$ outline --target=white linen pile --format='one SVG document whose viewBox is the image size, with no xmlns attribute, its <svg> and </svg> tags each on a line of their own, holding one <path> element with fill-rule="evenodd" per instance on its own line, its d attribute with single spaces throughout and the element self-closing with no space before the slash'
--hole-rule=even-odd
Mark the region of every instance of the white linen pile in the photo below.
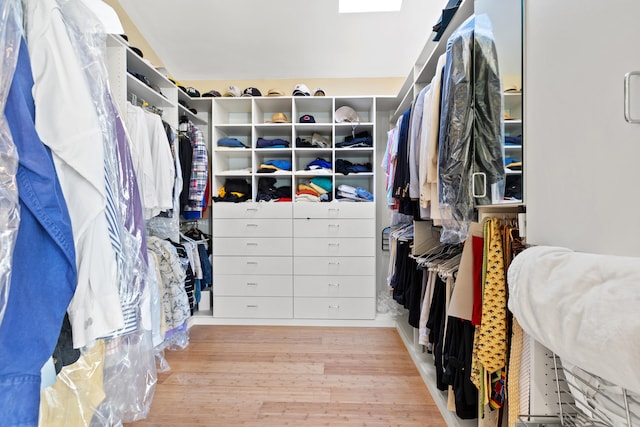
<svg viewBox="0 0 640 427">
<path fill-rule="evenodd" d="M 633 392 L 640 393 L 640 280 L 640 258 L 580 253 L 561 247 L 539 246 L 529 248 L 514 258 L 508 270 L 507 278 L 509 289 L 508 307 L 526 332 L 543 345 L 573 365 Z"/>
</svg>

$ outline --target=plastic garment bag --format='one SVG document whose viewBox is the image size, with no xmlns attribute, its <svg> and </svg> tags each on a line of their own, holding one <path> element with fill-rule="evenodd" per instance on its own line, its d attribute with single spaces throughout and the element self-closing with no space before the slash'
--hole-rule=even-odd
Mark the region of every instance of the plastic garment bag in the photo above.
<svg viewBox="0 0 640 427">
<path fill-rule="evenodd" d="M 21 25 L 21 6 L 19 0 L 7 0 L 0 3 L 0 46 L 2 50 L 2 59 L 0 59 L 0 199 L 0 324 L 4 316 L 10 285 L 10 279 L 13 250 L 20 220 L 19 213 L 18 191 L 15 177 L 18 165 L 18 156 L 5 115 L 5 109 L 8 96 L 16 66 L 22 32 Z"/>
<path fill-rule="evenodd" d="M 504 179 L 504 164 L 502 100 L 497 58 L 490 24 L 486 16 L 471 16 L 452 34 L 447 43 L 445 68 L 443 73 L 438 163 L 440 194 L 439 198 L 443 229 L 440 240 L 445 243 L 461 243 L 467 238 L 469 225 L 474 218 L 474 203 L 485 204 L 490 201 L 488 196 L 473 196 L 483 194 L 488 186 Z M 476 175 L 482 173 L 483 180 Z"/>
<path fill-rule="evenodd" d="M 108 83 L 108 77 L 104 61 L 106 57 L 106 37 L 102 25 L 81 0 L 60 0 L 58 3 L 64 16 L 68 35 L 83 66 L 84 73 L 97 110 L 103 139 L 107 192 L 113 200 L 111 212 L 107 203 L 110 228 L 117 231 L 111 240 L 116 256 L 118 271 L 118 291 L 123 313 L 126 319 L 133 319 L 143 289 L 147 266 L 144 224 L 138 187 L 126 141 L 126 134 L 110 94 Z M 122 334 L 135 330 L 138 322 L 127 322 L 124 329 L 115 334 Z"/>
</svg>

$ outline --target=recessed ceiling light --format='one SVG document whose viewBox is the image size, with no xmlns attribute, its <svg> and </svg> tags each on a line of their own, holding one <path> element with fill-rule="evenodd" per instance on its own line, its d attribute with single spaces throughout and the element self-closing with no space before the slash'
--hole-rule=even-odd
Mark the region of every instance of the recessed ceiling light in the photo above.
<svg viewBox="0 0 640 427">
<path fill-rule="evenodd" d="M 354 13 L 377 12 L 386 12 L 399 11 L 401 10 L 402 0 L 339 0 L 339 13 Z"/>
</svg>

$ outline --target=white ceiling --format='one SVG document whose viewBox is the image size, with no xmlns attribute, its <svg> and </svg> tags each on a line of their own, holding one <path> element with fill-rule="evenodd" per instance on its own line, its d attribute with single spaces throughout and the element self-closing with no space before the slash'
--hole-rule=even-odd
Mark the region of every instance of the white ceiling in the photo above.
<svg viewBox="0 0 640 427">
<path fill-rule="evenodd" d="M 356 14 L 338 14 L 338 0 L 181 0 L 119 0 L 120 4 L 168 70 L 174 75 L 186 80 L 246 80 L 312 78 L 359 78 L 406 77 L 427 40 L 432 37 L 432 27 L 438 19 L 446 0 L 404 0 L 401 12 Z"/>
</svg>

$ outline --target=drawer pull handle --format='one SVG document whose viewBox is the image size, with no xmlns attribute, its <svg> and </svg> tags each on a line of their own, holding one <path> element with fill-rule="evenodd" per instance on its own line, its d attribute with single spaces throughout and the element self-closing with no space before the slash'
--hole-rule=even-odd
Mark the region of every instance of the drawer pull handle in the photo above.
<svg viewBox="0 0 640 427">
<path fill-rule="evenodd" d="M 246 285 L 249 286 L 258 286 L 258 283 L 252 282 L 247 282 Z"/>
<path fill-rule="evenodd" d="M 339 247 L 340 245 L 340 243 L 328 243 L 329 246 L 335 246 Z"/>
<path fill-rule="evenodd" d="M 256 265 L 259 263 L 256 261 L 247 261 L 247 264 L 250 265 Z"/>
<path fill-rule="evenodd" d="M 340 209 L 338 208 L 328 208 L 328 211 L 334 211 L 339 212 Z"/>
<path fill-rule="evenodd" d="M 329 261 L 328 264 L 331 265 L 340 265 L 340 262 L 336 261 L 337 262 Z"/>
<path fill-rule="evenodd" d="M 247 242 L 246 245 L 249 246 L 258 246 L 258 243 L 256 242 Z"/>
<path fill-rule="evenodd" d="M 258 224 L 251 223 L 249 223 L 245 225 L 247 226 L 245 227 L 258 227 Z"/>
<path fill-rule="evenodd" d="M 338 224 L 328 224 L 329 227 L 334 227 L 338 228 L 341 226 Z"/>
<path fill-rule="evenodd" d="M 249 308 L 253 308 L 257 309 L 258 307 L 258 305 L 248 305 L 245 307 Z"/>
<path fill-rule="evenodd" d="M 246 208 L 246 212 L 254 211 L 256 212 L 259 210 L 256 208 Z"/>
<path fill-rule="evenodd" d="M 340 283 L 329 283 L 328 286 L 331 287 L 340 287 Z"/>
<path fill-rule="evenodd" d="M 338 309 L 341 307 L 338 305 L 329 305 L 328 308 L 331 309 Z"/>
</svg>

